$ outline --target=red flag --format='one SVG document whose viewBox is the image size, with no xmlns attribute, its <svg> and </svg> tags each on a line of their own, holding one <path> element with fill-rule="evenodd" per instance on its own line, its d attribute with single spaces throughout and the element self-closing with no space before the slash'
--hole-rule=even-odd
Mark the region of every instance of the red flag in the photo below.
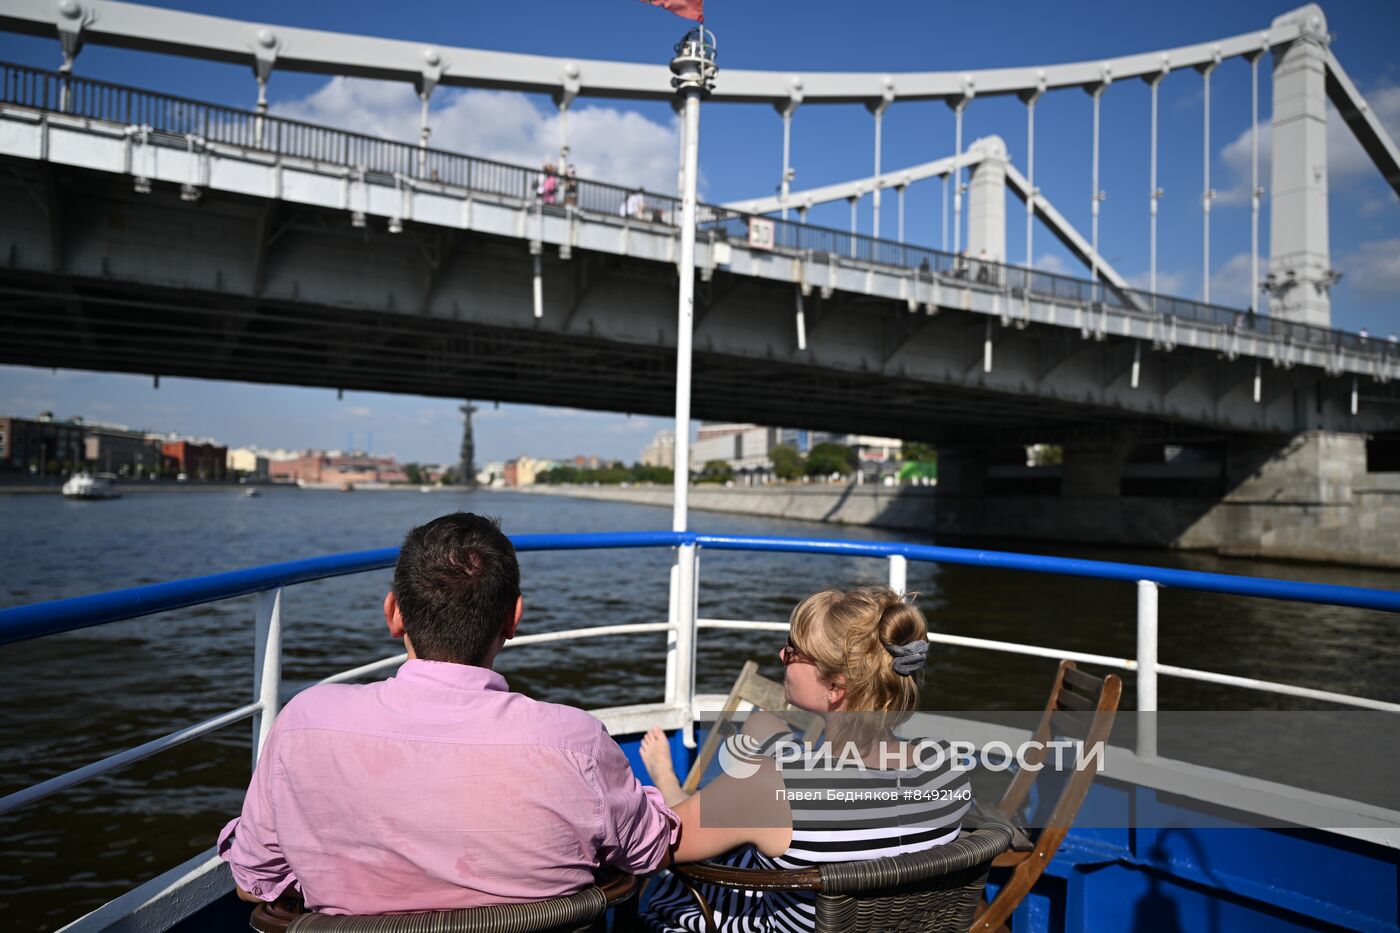
<svg viewBox="0 0 1400 933">
<path fill-rule="evenodd" d="M 679 16 L 703 23 L 703 0 L 642 0 L 667 10 Z"/>
</svg>

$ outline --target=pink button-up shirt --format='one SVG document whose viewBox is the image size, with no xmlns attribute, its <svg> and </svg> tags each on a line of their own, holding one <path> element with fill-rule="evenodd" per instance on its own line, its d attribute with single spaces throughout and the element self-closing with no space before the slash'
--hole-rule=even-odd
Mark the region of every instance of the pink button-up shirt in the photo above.
<svg viewBox="0 0 1400 933">
<path fill-rule="evenodd" d="M 409 659 L 395 678 L 369 685 L 328 685 L 309 688 L 288 703 L 276 720 L 254 774 L 240 815 L 219 834 L 218 849 L 240 887 L 268 901 L 296 883 L 310 909 L 340 915 L 460 908 L 532 900 L 580 891 L 603 865 L 638 874 L 657 870 L 676 837 L 678 822 L 656 789 L 639 784 L 622 752 L 597 719 L 576 708 L 539 702 L 509 690 L 503 677 L 482 667 Z"/>
</svg>

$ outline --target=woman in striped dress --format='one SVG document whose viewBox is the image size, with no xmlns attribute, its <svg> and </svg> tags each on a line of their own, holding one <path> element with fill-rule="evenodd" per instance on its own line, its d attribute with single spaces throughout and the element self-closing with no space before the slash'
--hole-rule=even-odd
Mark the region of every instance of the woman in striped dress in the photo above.
<svg viewBox="0 0 1400 933">
<path fill-rule="evenodd" d="M 714 859 L 736 867 L 786 869 L 914 852 L 954 840 L 971 802 L 970 784 L 944 743 L 898 739 L 892 732 L 918 708 L 920 674 L 928 651 L 927 626 L 921 612 L 887 586 L 868 586 L 849 590 L 827 589 L 808 596 L 792 611 L 789 640 L 781 652 L 785 697 L 793 706 L 820 714 L 826 722 L 821 744 L 804 748 L 777 716 L 750 715 L 742 733 L 727 740 L 718 757 L 724 772 L 694 796 L 686 797 L 675 774 L 664 733 L 654 728 L 643 740 L 642 757 L 654 782 L 681 820 L 675 862 Z M 814 929 L 815 905 L 811 893 L 731 891 L 706 885 L 701 892 L 713 909 L 716 925 L 727 933 L 801 933 Z M 704 922 L 693 899 L 673 875 L 657 880 L 643 910 L 647 927 L 654 931 L 705 931 Z"/>
</svg>

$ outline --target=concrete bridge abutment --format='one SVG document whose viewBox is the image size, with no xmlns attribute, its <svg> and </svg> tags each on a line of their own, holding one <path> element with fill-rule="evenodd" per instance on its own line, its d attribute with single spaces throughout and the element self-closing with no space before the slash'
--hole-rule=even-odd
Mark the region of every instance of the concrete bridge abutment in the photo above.
<svg viewBox="0 0 1400 933">
<path fill-rule="evenodd" d="M 1072 442 L 1063 445 L 1060 497 L 1065 498 L 1110 498 L 1119 496 L 1134 438 L 1125 434 L 1110 439 Z"/>
<path fill-rule="evenodd" d="M 940 450 L 937 493 L 924 511 L 925 529 L 936 534 L 984 538 L 1037 539 L 1096 545 L 1206 550 L 1228 555 L 1400 567 L 1400 472 L 1367 472 L 1367 435 L 1311 431 L 1288 437 L 1237 437 L 1186 447 L 1140 444 L 1131 433 L 1064 442 L 1062 462 L 1054 467 L 1008 467 L 1001 446 L 966 444 Z"/>
</svg>

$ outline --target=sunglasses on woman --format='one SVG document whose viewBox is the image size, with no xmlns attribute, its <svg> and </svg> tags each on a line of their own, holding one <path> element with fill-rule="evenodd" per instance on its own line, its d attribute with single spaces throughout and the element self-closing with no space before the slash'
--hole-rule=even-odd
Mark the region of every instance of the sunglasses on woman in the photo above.
<svg viewBox="0 0 1400 933">
<path fill-rule="evenodd" d="M 813 657 L 798 649 L 792 640 L 790 635 L 780 652 L 780 659 L 785 667 L 798 662 L 807 663 L 817 666 L 817 662 Z"/>
</svg>

